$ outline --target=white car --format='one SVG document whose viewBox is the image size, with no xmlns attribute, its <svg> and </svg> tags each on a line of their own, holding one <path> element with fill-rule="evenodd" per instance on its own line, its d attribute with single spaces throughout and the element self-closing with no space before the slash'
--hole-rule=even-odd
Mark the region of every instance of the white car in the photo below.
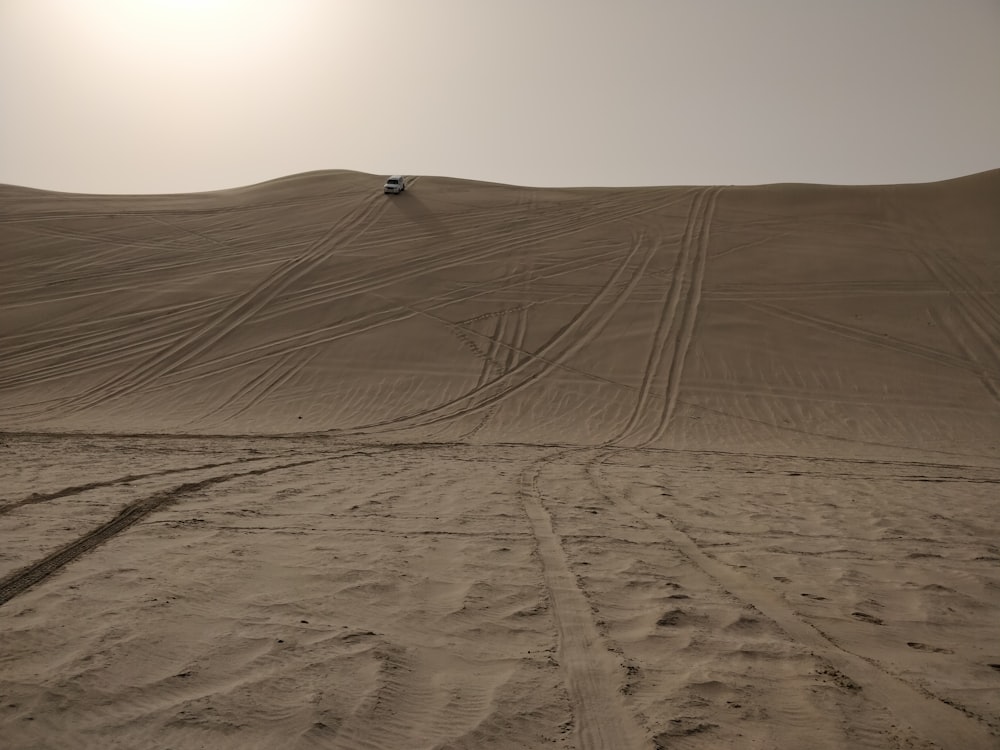
<svg viewBox="0 0 1000 750">
<path fill-rule="evenodd" d="M 406 186 L 404 177 L 400 175 L 393 175 L 388 178 L 384 186 L 384 194 L 398 194 L 406 190 Z"/>
</svg>

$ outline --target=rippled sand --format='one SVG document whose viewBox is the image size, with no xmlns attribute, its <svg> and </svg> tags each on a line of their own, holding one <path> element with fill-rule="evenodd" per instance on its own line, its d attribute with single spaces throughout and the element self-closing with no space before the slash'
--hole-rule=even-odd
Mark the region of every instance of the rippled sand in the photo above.
<svg viewBox="0 0 1000 750">
<path fill-rule="evenodd" d="M 418 176 L 401 196 L 383 196 L 379 177 L 322 171 L 235 190 L 179 196 L 79 196 L 0 186 L 0 744 L 12 748 L 202 748 L 995 748 L 1000 742 L 1000 268 L 1000 171 L 928 185 L 533 189 Z"/>
</svg>

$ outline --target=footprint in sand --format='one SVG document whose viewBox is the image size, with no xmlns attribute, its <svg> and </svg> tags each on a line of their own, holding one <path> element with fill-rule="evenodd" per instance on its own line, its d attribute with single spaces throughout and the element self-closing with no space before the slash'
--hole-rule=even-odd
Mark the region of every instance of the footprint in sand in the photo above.
<svg viewBox="0 0 1000 750">
<path fill-rule="evenodd" d="M 883 620 L 872 615 L 859 611 L 851 612 L 851 616 L 857 619 L 871 624 L 880 625 L 884 624 Z"/>
<path fill-rule="evenodd" d="M 945 648 L 929 646 L 929 645 L 917 642 L 907 642 L 908 646 L 917 650 L 926 651 L 934 653 L 953 654 L 953 650 Z"/>
<path fill-rule="evenodd" d="M 663 627 L 672 627 L 684 624 L 688 619 L 687 613 L 679 609 L 674 609 L 664 613 L 657 621 L 656 625 Z"/>
</svg>

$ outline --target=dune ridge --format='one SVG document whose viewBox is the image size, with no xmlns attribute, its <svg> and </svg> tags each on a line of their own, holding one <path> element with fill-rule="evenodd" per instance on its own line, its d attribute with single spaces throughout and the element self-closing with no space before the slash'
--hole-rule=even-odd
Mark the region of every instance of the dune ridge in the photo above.
<svg viewBox="0 0 1000 750">
<path fill-rule="evenodd" d="M 404 195 L 383 196 L 378 176 L 330 169 L 209 193 L 137 196 L 76 195 L 0 185 L 0 629 L 0 731 L 9 747 L 580 748 L 857 747 L 992 748 L 1000 744 L 1000 516 L 1000 170 L 929 184 L 529 188 L 431 176 L 413 176 Z"/>
</svg>

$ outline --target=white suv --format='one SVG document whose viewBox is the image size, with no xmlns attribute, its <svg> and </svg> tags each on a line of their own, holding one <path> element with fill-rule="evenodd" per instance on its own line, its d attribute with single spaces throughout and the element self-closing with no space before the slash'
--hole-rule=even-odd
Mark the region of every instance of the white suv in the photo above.
<svg viewBox="0 0 1000 750">
<path fill-rule="evenodd" d="M 399 175 L 393 175 L 388 178 L 384 186 L 384 194 L 399 194 L 405 190 L 406 186 L 404 177 Z"/>
</svg>

